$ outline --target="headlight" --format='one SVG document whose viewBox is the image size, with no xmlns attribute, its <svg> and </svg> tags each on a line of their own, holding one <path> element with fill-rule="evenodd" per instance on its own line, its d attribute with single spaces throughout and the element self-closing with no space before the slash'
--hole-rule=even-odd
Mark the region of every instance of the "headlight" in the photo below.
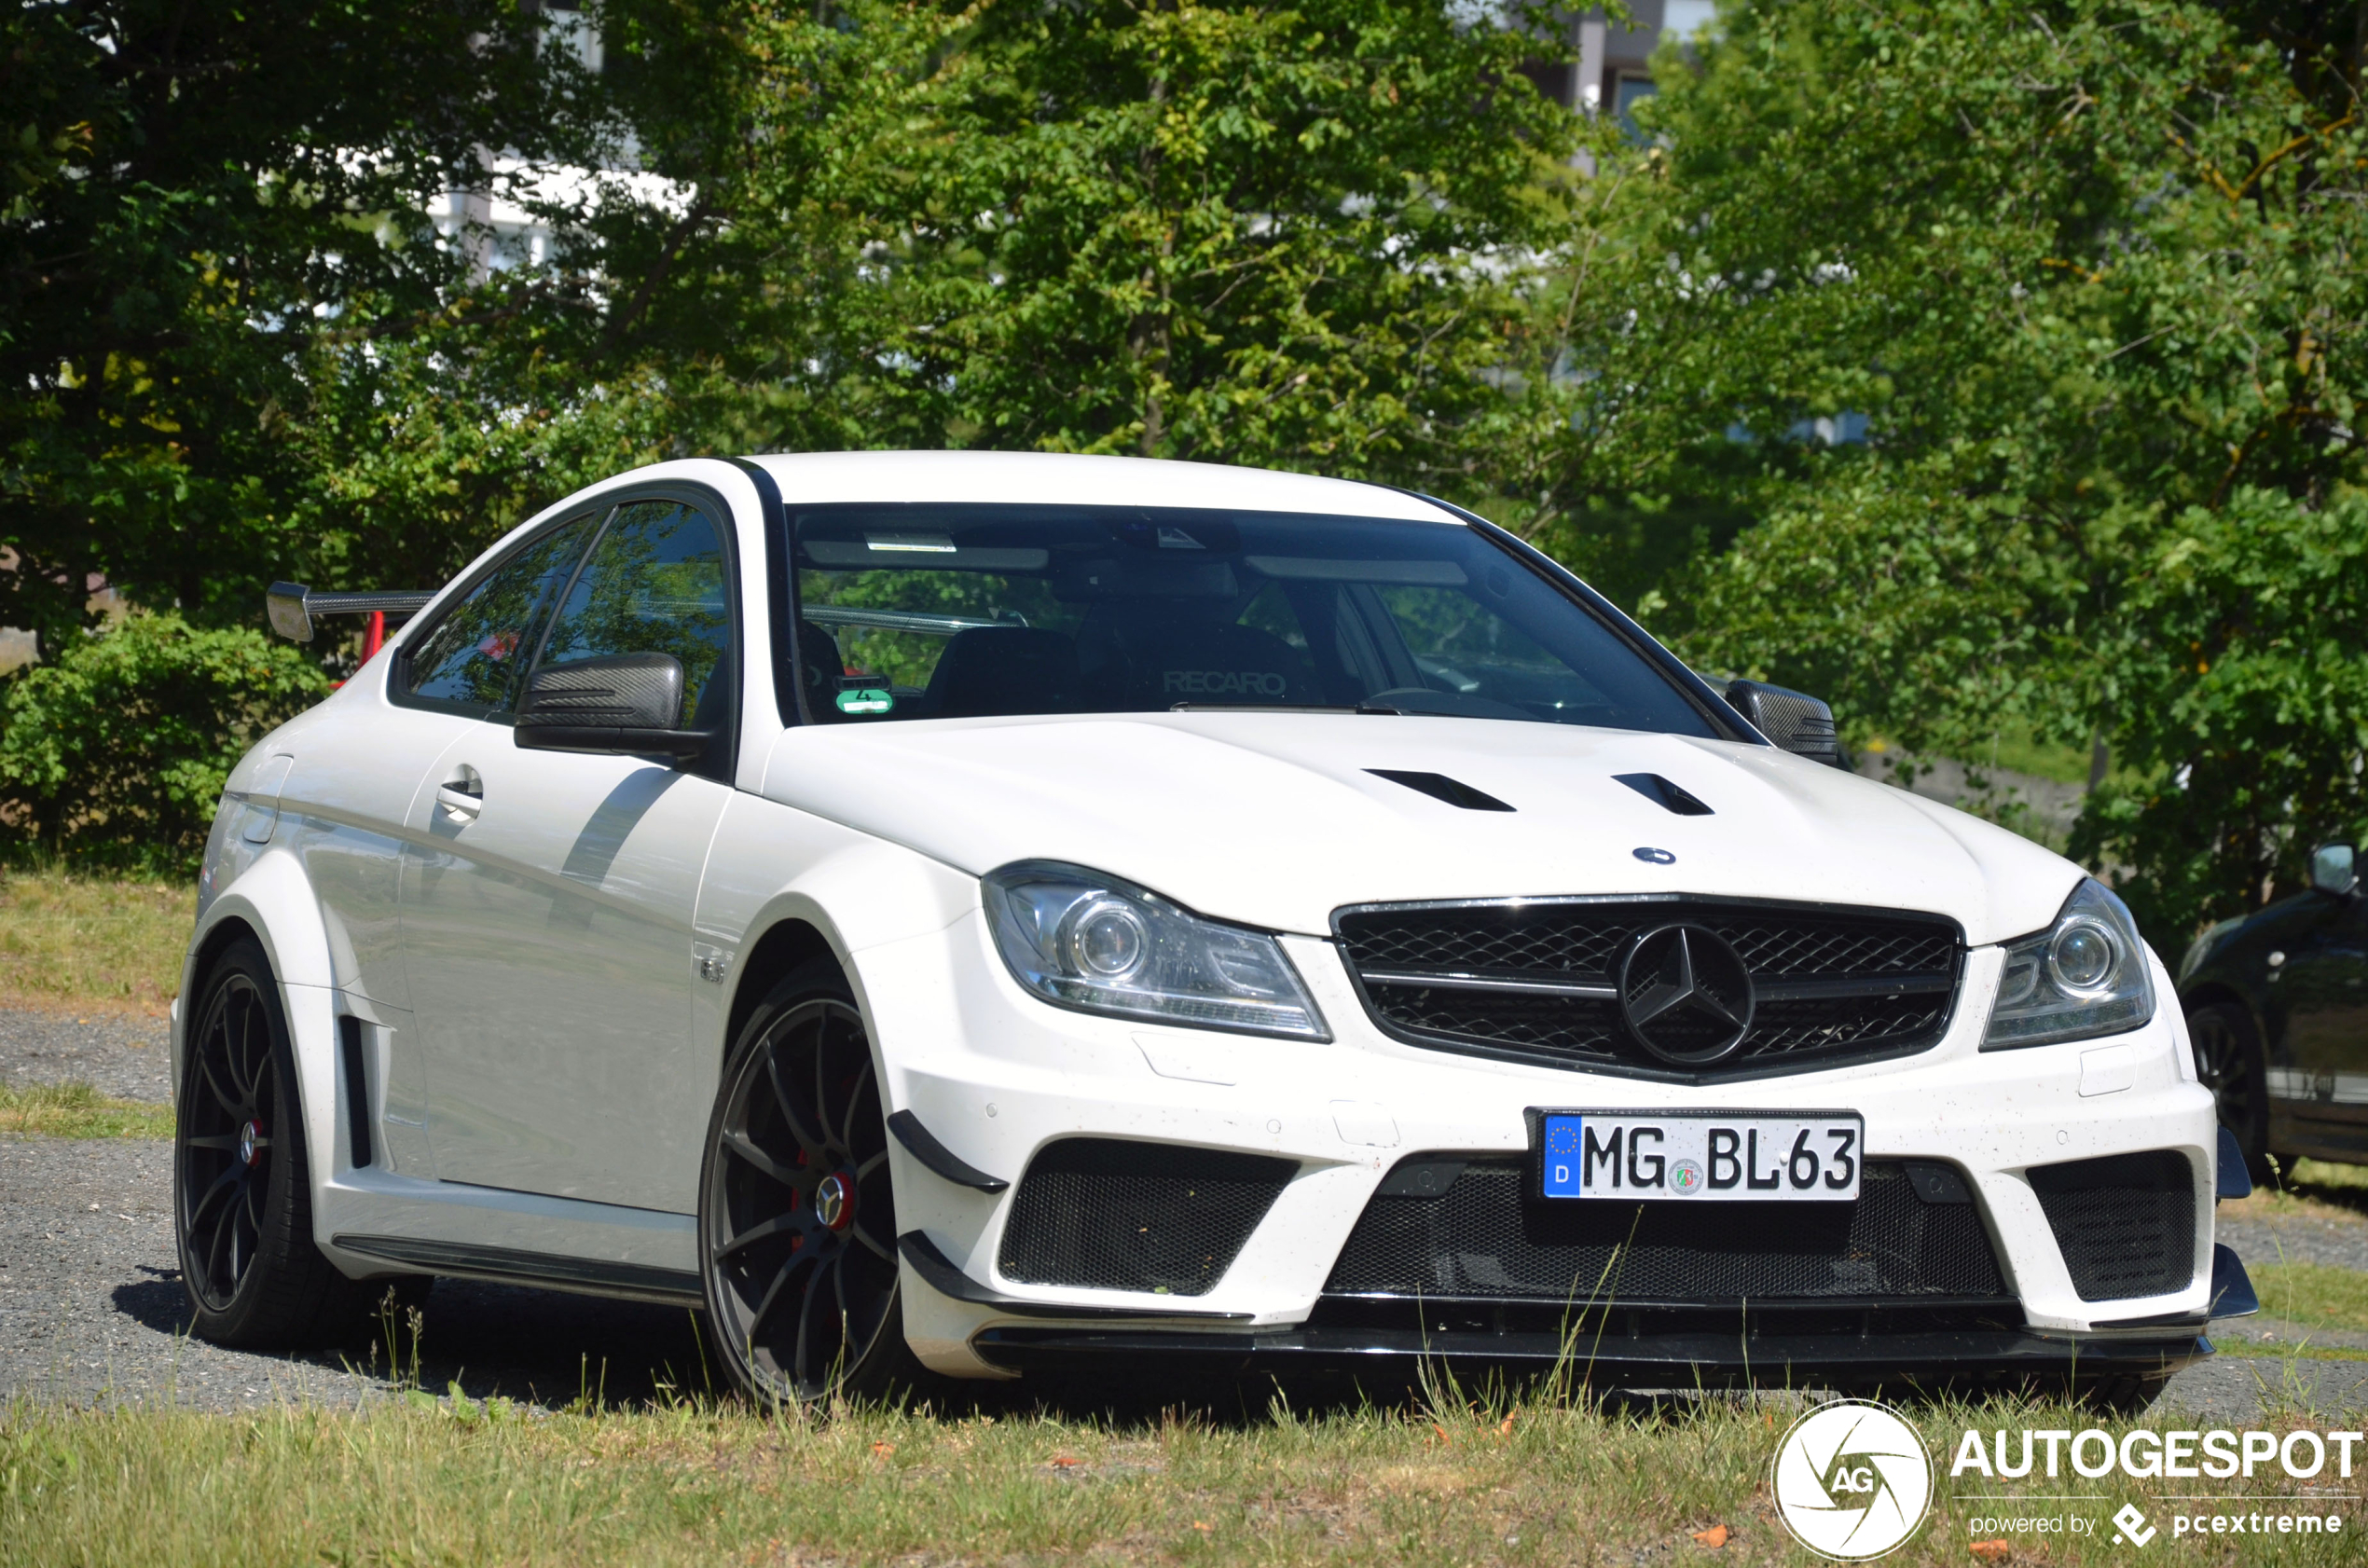
<svg viewBox="0 0 2368 1568">
<path fill-rule="evenodd" d="M 2031 1046 L 2117 1034 L 2139 1027 L 2152 1018 L 2154 1002 L 2144 949 L 2126 905 L 2115 895 L 2093 879 L 2081 882 L 2048 931 L 2007 944 L 2005 964 L 1982 1049 L 1987 1050 Z"/>
<path fill-rule="evenodd" d="M 1313 1040 L 1330 1039 L 1318 1011 L 1273 936 L 1204 919 L 1145 889 L 1095 872 L 1052 862 L 1022 862 L 990 873 L 983 879 L 988 913 L 1000 954 L 1021 984 L 1050 1002 L 1085 1011 Z"/>
</svg>

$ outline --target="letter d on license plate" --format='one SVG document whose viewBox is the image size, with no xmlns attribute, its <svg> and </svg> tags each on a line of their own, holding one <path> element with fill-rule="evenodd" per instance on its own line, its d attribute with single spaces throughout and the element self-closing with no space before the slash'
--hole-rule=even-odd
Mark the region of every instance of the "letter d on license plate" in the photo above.
<svg viewBox="0 0 2368 1568">
<path fill-rule="evenodd" d="M 1864 1120 L 1852 1113 L 1546 1110 L 1531 1112 L 1537 1163 L 1535 1193 L 1546 1199 L 1665 1199 L 1718 1202 L 1849 1202 L 1859 1196 Z"/>
</svg>

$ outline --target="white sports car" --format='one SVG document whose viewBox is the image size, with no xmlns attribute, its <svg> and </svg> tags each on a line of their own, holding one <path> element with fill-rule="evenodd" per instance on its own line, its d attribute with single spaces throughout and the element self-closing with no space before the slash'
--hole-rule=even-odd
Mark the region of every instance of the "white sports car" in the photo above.
<svg viewBox="0 0 2368 1568">
<path fill-rule="evenodd" d="M 275 625 L 309 639 L 313 614 L 378 608 L 411 618 L 336 695 L 257 744 L 231 777 L 209 846 L 175 1026 L 177 1231 L 198 1332 L 244 1345 L 324 1335 L 405 1281 L 466 1275 L 704 1307 L 730 1374 L 760 1397 L 807 1398 L 936 1375 L 1007 1378 L 1043 1359 L 1158 1354 L 1369 1366 L 1384 1356 L 1586 1364 L 1599 1382 L 2069 1379 L 2129 1399 L 2199 1354 L 2208 1310 L 2251 1294 L 2212 1229 L 2220 1144 L 2168 977 L 2116 898 L 2068 861 L 1992 825 L 1840 770 L 1823 705 L 1749 681 L 1714 690 L 1549 558 L 1455 506 L 1382 487 L 1216 466 L 1086 457 L 878 453 L 666 462 L 592 487 L 534 517 L 435 594 L 272 595 Z"/>
</svg>

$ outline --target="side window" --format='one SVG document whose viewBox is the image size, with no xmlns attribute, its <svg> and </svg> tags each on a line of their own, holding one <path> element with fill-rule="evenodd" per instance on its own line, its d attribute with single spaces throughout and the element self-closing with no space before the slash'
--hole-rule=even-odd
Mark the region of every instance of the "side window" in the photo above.
<svg viewBox="0 0 2368 1568">
<path fill-rule="evenodd" d="M 607 654 L 661 653 L 677 657 L 684 670 L 684 705 L 681 728 L 726 730 L 731 717 L 732 616 L 725 558 L 718 527 L 704 512 L 672 501 L 646 501 L 623 505 L 599 541 L 553 618 L 540 662 L 548 667 Z"/>
<path fill-rule="evenodd" d="M 413 647 L 406 660 L 407 678 L 402 691 L 419 698 L 505 710 L 514 700 L 516 679 L 551 598 L 566 581 L 589 538 L 597 515 L 573 520 L 530 542 L 490 573 Z"/>
</svg>

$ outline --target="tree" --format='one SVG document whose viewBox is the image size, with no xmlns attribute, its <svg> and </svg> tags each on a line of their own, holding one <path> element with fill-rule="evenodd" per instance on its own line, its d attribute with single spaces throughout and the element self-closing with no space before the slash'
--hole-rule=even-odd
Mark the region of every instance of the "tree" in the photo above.
<svg viewBox="0 0 2368 1568">
<path fill-rule="evenodd" d="M 2158 942 L 2298 884 L 2309 843 L 2368 818 L 2360 769 L 2368 680 L 2356 630 L 2368 545 L 2356 406 L 2368 373 L 2368 277 L 2360 268 L 2368 190 L 2355 34 L 2324 15 L 2189 3 L 2053 4 L 2011 11 L 1973 0 L 1869 7 L 1824 0 L 1765 0 L 1721 13 L 1723 36 L 1662 71 L 1663 92 L 1639 114 L 1659 143 L 1627 158 L 1649 197 L 1623 266 L 1639 322 L 1618 362 L 1659 366 L 1636 420 L 1685 431 L 1664 475 L 1748 503 L 1758 519 L 1728 552 L 1682 572 L 1660 618 L 1694 656 L 1832 693 L 1853 722 L 1945 754 L 1977 755 L 2003 722 L 2076 745 L 2102 739 L 2128 779 L 2092 793 L 2074 848 L 2117 876 Z M 1847 410 L 1871 421 L 1867 444 L 1831 447 L 1788 436 L 1806 419 Z"/>
<path fill-rule="evenodd" d="M 1472 455 L 1508 406 L 1489 378 L 1504 362 L 1522 250 L 1553 235 L 1558 205 L 1549 182 L 1572 145 L 1569 119 L 1519 76 L 1525 38 L 1425 0 L 1311 0 L 1292 7 L 1090 0 L 1079 5 L 981 5 L 918 106 L 907 150 L 875 191 L 881 285 L 864 307 L 879 325 L 863 394 L 904 442 L 1168 456 L 1282 465 L 1468 488 Z"/>
<path fill-rule="evenodd" d="M 38 629 L 52 648 L 77 624 L 94 573 L 151 604 L 179 603 L 200 619 L 252 612 L 246 590 L 284 553 L 295 457 L 285 432 L 308 403 L 307 375 L 326 346 L 401 340 L 449 310 L 484 259 L 482 230 L 440 239 L 427 214 L 450 190 L 524 195 L 534 164 L 594 161 L 609 122 L 590 78 L 566 50 L 544 47 L 543 15 L 522 0 L 455 0 L 429 7 L 389 0 L 252 0 L 237 7 L 191 0 L 57 0 L 13 7 L 0 25 L 0 94 L 13 147 L 0 222 L 0 373 L 12 392 L 0 405 L 0 538 L 16 555 L 16 570 L 0 574 L 0 620 Z"/>
</svg>

